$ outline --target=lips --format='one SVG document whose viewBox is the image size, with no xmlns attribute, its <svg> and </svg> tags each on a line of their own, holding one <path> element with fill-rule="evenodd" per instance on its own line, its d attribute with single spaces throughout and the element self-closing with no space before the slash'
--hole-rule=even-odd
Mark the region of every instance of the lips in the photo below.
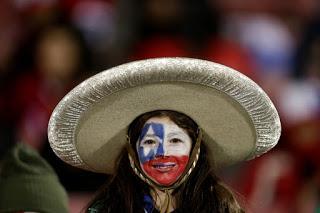
<svg viewBox="0 0 320 213">
<path fill-rule="evenodd" d="M 151 164 L 153 168 L 160 172 L 168 172 L 175 168 L 178 165 L 174 162 L 166 162 L 164 163 L 153 163 Z"/>
<path fill-rule="evenodd" d="M 160 172 L 168 172 L 172 170 L 176 169 L 178 162 L 176 158 L 172 156 L 164 156 L 162 157 L 156 158 L 152 160 L 149 161 L 149 166 L 154 169 Z"/>
</svg>

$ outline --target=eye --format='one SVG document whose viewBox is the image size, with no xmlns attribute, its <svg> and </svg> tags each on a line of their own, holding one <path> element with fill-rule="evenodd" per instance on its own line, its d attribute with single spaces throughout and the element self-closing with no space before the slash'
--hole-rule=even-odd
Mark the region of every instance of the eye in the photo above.
<svg viewBox="0 0 320 213">
<path fill-rule="evenodd" d="M 182 140 L 178 138 L 174 138 L 169 141 L 172 143 L 178 143 L 182 142 Z"/>
<path fill-rule="evenodd" d="M 148 139 L 142 142 L 142 144 L 144 144 L 151 145 L 156 144 L 156 141 L 151 139 Z"/>
</svg>

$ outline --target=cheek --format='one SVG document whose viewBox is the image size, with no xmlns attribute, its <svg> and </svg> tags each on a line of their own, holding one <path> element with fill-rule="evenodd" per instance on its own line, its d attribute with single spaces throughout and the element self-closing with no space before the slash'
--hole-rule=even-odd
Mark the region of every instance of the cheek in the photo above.
<svg viewBox="0 0 320 213">
<path fill-rule="evenodd" d="M 157 149 L 150 147 L 145 147 L 141 146 L 139 147 L 138 148 L 138 157 L 140 161 L 141 164 L 142 162 L 142 164 L 154 158 L 155 154 L 155 150 Z"/>
<path fill-rule="evenodd" d="M 174 145 L 170 144 L 170 145 L 165 146 L 166 154 L 170 156 L 170 155 L 175 156 L 189 156 L 191 148 L 192 147 L 187 144 L 180 144 Z"/>
</svg>

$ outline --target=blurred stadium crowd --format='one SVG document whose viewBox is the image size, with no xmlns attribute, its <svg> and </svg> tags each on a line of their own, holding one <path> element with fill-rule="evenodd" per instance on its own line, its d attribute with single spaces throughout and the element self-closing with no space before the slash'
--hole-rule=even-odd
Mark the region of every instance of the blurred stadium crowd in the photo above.
<svg viewBox="0 0 320 213">
<path fill-rule="evenodd" d="M 53 154 L 47 142 L 47 124 L 51 113 L 58 101 L 80 81 L 104 69 L 129 61 L 157 57 L 172 57 L 179 56 L 206 59 L 233 67 L 253 79 L 269 94 L 279 111 L 283 127 L 283 132 L 278 146 L 271 152 L 255 160 L 238 165 L 221 172 L 225 180 L 238 192 L 241 199 L 251 212 L 269 213 L 302 212 L 320 212 L 320 2 L 316 0 L 294 0 L 288 1 L 264 0 L 131 0 L 0 0 L 0 9 L 0 157 L 15 143 L 27 143 L 37 150 L 55 169 L 62 183 L 69 192 L 70 202 L 70 212 L 76 212 L 84 206 L 92 194 L 105 180 L 105 176 L 77 170 L 66 165 Z"/>
</svg>

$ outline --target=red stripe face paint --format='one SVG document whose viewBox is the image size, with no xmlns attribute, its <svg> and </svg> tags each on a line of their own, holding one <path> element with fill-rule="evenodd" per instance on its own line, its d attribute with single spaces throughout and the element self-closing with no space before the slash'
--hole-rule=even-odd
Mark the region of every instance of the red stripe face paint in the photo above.
<svg viewBox="0 0 320 213">
<path fill-rule="evenodd" d="M 185 130 L 176 125 L 173 121 L 166 117 L 156 117 L 148 119 L 141 131 L 136 147 L 141 167 L 144 173 L 152 180 L 161 185 L 168 186 L 174 183 L 181 175 L 185 169 L 189 160 L 189 156 L 192 144 L 192 140 Z"/>
<path fill-rule="evenodd" d="M 167 186 L 171 185 L 172 184 L 180 177 L 183 172 L 184 171 L 189 159 L 189 156 L 165 156 L 157 158 L 156 158 L 152 160 L 148 161 L 142 165 L 142 167 L 146 174 L 150 177 L 156 182 L 162 185 Z"/>
</svg>

